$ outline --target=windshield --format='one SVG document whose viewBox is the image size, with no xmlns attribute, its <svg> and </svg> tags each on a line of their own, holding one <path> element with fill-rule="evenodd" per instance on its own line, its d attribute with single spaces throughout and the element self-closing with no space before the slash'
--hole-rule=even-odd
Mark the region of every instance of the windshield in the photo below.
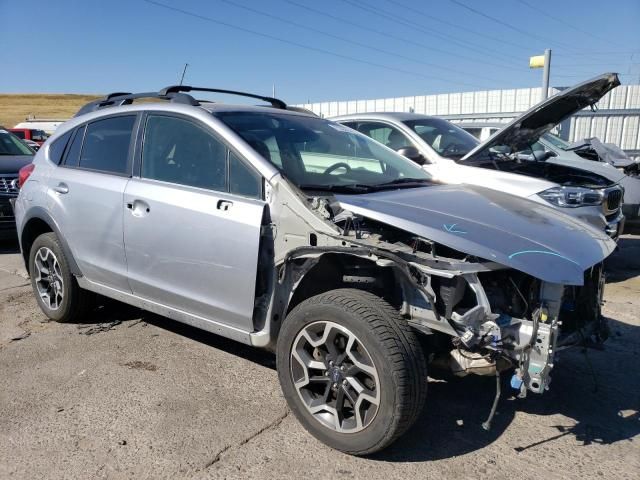
<svg viewBox="0 0 640 480">
<path fill-rule="evenodd" d="M 417 134 L 434 150 L 441 156 L 456 160 L 461 158 L 478 145 L 478 140 L 472 135 L 465 131 L 461 128 L 445 120 L 436 118 L 428 118 L 424 119 L 412 120 L 402 122 L 409 127 Z"/>
<path fill-rule="evenodd" d="M 11 133 L 5 130 L 0 130 L 0 155 L 28 155 L 30 156 L 35 155 L 33 151 L 17 137 Z"/>
<path fill-rule="evenodd" d="M 391 185 L 401 185 L 405 187 L 419 186 L 429 181 L 431 177 L 417 165 L 367 137 L 342 125 L 316 117 L 266 112 L 216 112 L 216 116 L 238 134 L 259 154 L 278 168 L 286 177 L 300 188 L 363 193 Z"/>
<path fill-rule="evenodd" d="M 542 135 L 542 139 L 554 146 L 556 147 L 564 150 L 570 147 L 570 144 L 559 137 L 555 135 L 550 133 L 545 133 L 547 134 Z"/>
</svg>

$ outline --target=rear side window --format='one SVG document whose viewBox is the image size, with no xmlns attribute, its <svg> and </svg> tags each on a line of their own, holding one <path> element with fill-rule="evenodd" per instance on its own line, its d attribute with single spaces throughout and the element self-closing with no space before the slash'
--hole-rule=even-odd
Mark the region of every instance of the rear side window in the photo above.
<svg viewBox="0 0 640 480">
<path fill-rule="evenodd" d="M 54 163 L 59 165 L 61 163 L 64 152 L 73 132 L 73 129 L 54 141 L 49 148 L 49 159 Z"/>
<path fill-rule="evenodd" d="M 226 191 L 226 147 L 211 133 L 193 122 L 175 117 L 156 115 L 150 115 L 146 123 L 142 156 L 142 177 L 195 187 L 221 191 Z"/>
<path fill-rule="evenodd" d="M 21 130 L 17 131 L 12 131 L 13 134 L 17 136 L 17 137 L 21 139 L 25 139 L 25 132 Z"/>
<path fill-rule="evenodd" d="M 86 126 L 82 126 L 76 130 L 72 140 L 67 150 L 67 153 L 64 160 L 64 165 L 77 167 L 79 162 L 80 154 Z"/>
<path fill-rule="evenodd" d="M 109 118 L 93 122 L 87 125 L 79 166 L 86 169 L 119 174 L 124 174 L 128 173 L 129 150 L 133 128 L 136 120 L 136 115 Z"/>
</svg>

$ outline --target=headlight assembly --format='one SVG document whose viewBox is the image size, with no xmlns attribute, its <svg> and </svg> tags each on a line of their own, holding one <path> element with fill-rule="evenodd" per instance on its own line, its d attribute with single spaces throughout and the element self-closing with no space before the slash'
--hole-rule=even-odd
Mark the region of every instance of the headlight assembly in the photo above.
<svg viewBox="0 0 640 480">
<path fill-rule="evenodd" d="M 550 203 L 556 206 L 573 208 L 577 207 L 586 206 L 601 205 L 603 201 L 604 196 L 602 191 L 583 187 L 570 187 L 565 186 L 561 187 L 554 187 L 537 194 Z"/>
</svg>

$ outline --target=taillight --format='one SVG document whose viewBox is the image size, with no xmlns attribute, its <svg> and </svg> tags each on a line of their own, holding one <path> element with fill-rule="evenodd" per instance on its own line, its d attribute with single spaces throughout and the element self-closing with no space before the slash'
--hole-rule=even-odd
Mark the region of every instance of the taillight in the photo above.
<svg viewBox="0 0 640 480">
<path fill-rule="evenodd" d="M 18 179 L 18 188 L 22 188 L 22 187 L 36 167 L 33 163 L 27 165 L 23 167 L 19 170 Z"/>
</svg>

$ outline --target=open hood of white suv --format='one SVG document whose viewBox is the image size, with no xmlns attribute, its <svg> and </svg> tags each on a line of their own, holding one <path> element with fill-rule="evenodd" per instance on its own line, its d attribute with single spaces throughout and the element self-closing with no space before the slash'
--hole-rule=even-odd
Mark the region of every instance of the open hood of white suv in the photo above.
<svg viewBox="0 0 640 480">
<path fill-rule="evenodd" d="M 480 156 L 493 147 L 504 145 L 510 146 L 513 152 L 522 150 L 538 140 L 541 135 L 548 132 L 556 125 L 573 114 L 596 103 L 607 93 L 619 85 L 620 81 L 616 73 L 606 73 L 560 92 L 535 106 L 511 122 L 484 142 L 480 144 L 461 159 L 461 161 L 466 161 Z"/>
</svg>

